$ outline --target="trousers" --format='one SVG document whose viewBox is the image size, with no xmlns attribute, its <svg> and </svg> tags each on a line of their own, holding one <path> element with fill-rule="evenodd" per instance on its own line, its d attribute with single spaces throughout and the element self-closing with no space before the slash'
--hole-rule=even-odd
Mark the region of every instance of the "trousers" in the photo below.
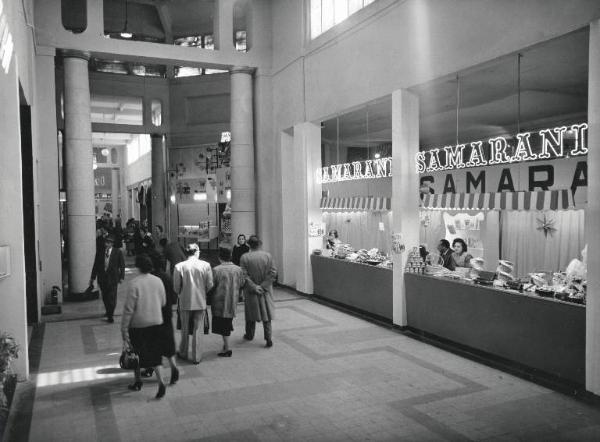
<svg viewBox="0 0 600 442">
<path fill-rule="evenodd" d="M 194 362 L 200 362 L 202 358 L 202 341 L 204 333 L 204 318 L 206 314 L 206 310 L 180 310 L 181 322 L 181 339 L 179 348 L 179 352 L 181 356 Z M 190 316 L 193 316 L 193 327 L 191 335 L 191 353 L 189 350 L 189 324 Z"/>
<path fill-rule="evenodd" d="M 245 326 L 246 335 L 250 340 L 254 338 L 256 326 L 256 321 L 246 321 Z M 264 338 L 267 342 L 272 340 L 272 326 L 271 321 L 263 321 L 262 324 L 263 324 Z"/>
<path fill-rule="evenodd" d="M 101 293 L 106 312 L 106 316 L 109 318 L 113 318 L 114 311 L 116 306 L 118 285 L 113 287 L 103 288 L 101 286 Z"/>
</svg>

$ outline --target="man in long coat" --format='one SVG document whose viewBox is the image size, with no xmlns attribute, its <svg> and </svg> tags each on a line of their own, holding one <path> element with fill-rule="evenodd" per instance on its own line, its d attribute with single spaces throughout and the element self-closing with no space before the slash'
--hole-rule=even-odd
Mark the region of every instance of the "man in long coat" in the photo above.
<svg viewBox="0 0 600 442">
<path fill-rule="evenodd" d="M 272 329 L 271 322 L 274 318 L 275 314 L 275 308 L 273 300 L 273 292 L 272 285 L 276 277 L 277 273 L 276 269 L 273 264 L 273 260 L 270 254 L 260 249 L 261 242 L 256 235 L 252 235 L 247 241 L 251 251 L 241 256 L 240 265 L 244 273 L 245 279 L 244 293 L 245 295 L 245 309 L 246 331 L 243 339 L 250 340 L 254 338 L 256 322 L 263 322 L 264 338 L 266 342 L 266 347 L 272 347 Z"/>
</svg>

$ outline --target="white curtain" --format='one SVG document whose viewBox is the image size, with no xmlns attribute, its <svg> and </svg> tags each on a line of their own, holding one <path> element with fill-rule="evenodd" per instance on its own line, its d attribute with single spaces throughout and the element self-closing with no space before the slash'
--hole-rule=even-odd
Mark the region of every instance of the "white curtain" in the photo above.
<svg viewBox="0 0 600 442">
<path fill-rule="evenodd" d="M 522 277 L 533 271 L 546 271 L 551 272 L 564 271 L 571 260 L 580 257 L 580 253 L 585 244 L 584 233 L 584 210 L 569 210 L 565 211 L 548 211 L 544 212 L 526 211 L 502 211 L 501 230 L 501 258 L 515 262 L 514 276 Z M 544 235 L 543 227 L 544 215 L 546 228 L 557 229 Z"/>
<path fill-rule="evenodd" d="M 326 232 L 334 229 L 338 231 L 339 239 L 344 243 L 350 244 L 355 249 L 365 249 L 378 248 L 382 253 L 390 253 L 391 238 L 392 212 L 323 212 L 323 221 L 326 225 Z M 380 229 L 380 222 L 383 229 Z"/>
</svg>

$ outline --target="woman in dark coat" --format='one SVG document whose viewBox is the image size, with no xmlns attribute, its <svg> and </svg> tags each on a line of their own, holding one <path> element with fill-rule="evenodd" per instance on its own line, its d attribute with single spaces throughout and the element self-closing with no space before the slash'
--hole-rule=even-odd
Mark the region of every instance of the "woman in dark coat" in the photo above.
<svg viewBox="0 0 600 442">
<path fill-rule="evenodd" d="M 237 244 L 233 246 L 231 262 L 240 267 L 240 262 L 241 256 L 250 251 L 249 247 L 246 243 L 246 238 L 244 234 L 239 234 L 237 240 Z"/>
</svg>

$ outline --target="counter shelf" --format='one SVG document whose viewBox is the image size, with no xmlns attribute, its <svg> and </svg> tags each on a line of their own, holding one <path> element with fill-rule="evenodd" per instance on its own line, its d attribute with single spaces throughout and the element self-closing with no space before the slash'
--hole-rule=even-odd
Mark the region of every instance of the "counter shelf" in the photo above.
<svg viewBox="0 0 600 442">
<path fill-rule="evenodd" d="M 441 277 L 409 273 L 405 273 L 407 324 L 409 328 L 425 332 L 438 337 L 515 363 L 548 374 L 567 383 L 585 385 L 585 306 L 507 289 L 484 286 Z"/>
<path fill-rule="evenodd" d="M 366 314 L 378 319 L 391 323 L 393 308 L 393 271 L 387 268 L 358 263 L 336 258 L 317 255 L 310 256 L 313 276 L 315 296 Z"/>
</svg>

